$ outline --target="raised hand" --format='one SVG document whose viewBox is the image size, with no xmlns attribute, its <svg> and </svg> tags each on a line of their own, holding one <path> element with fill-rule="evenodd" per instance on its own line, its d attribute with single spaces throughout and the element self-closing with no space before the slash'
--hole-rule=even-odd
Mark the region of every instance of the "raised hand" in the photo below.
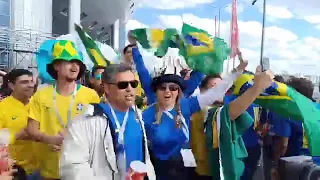
<svg viewBox="0 0 320 180">
<path fill-rule="evenodd" d="M 127 37 L 128 35 L 128 40 L 130 44 L 136 45 L 137 43 L 136 38 L 133 36 L 132 35 L 131 31 L 129 31 Z"/>
<path fill-rule="evenodd" d="M 236 68 L 237 71 L 239 72 L 243 72 L 247 66 L 248 65 L 248 61 L 244 60 L 242 56 L 242 54 L 238 48 L 238 56 L 240 63 Z"/>
<path fill-rule="evenodd" d="M 256 72 L 254 78 L 254 86 L 255 86 L 259 87 L 262 91 L 271 86 L 274 78 L 274 74 L 269 70 L 262 72 L 261 66 L 258 66 L 256 70 Z"/>
</svg>

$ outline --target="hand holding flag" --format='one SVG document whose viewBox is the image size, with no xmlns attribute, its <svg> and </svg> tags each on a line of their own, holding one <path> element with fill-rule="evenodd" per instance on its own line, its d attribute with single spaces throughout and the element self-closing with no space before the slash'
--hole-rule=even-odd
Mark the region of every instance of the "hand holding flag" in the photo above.
<svg viewBox="0 0 320 180">
<path fill-rule="evenodd" d="M 127 35 L 129 43 L 133 45 L 136 45 L 137 43 L 136 39 L 132 34 L 131 29 L 128 33 L 128 35 Z"/>
</svg>

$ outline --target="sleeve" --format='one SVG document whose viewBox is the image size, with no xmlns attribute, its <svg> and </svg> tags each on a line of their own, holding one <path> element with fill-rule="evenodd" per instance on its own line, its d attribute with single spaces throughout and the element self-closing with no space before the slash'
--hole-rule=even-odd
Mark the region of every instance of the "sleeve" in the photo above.
<svg viewBox="0 0 320 180">
<path fill-rule="evenodd" d="M 132 48 L 132 52 L 134 63 L 135 63 L 137 72 L 141 83 L 142 89 L 143 89 L 148 100 L 148 104 L 152 104 L 156 101 L 156 97 L 154 92 L 152 90 L 151 86 L 152 82 L 152 78 L 149 72 L 144 63 L 142 56 L 139 51 L 138 48 Z"/>
<path fill-rule="evenodd" d="M 185 80 L 185 84 L 186 88 L 184 92 L 185 96 L 187 97 L 191 96 L 197 87 L 198 87 L 204 76 L 204 74 L 200 72 L 196 71 L 192 71 L 191 74 L 190 78 L 189 80 Z"/>
<path fill-rule="evenodd" d="M 241 73 L 239 72 L 235 72 L 225 78 L 218 84 L 213 88 L 210 89 L 204 93 L 197 96 L 198 102 L 201 109 L 202 109 L 207 106 L 211 105 L 216 101 L 223 98 L 223 97 L 227 91 L 233 84 L 233 83 L 238 77 Z"/>
<path fill-rule="evenodd" d="M 101 180 L 106 178 L 104 177 L 100 177 L 94 176 L 93 170 L 90 166 L 90 152 L 91 142 L 93 142 L 92 138 L 93 133 L 92 128 L 88 123 L 89 121 L 85 119 L 80 119 L 70 124 L 66 137 L 65 137 L 61 153 L 60 166 L 60 175 L 62 180 L 80 180 L 84 179 L 97 180 Z M 87 116 L 80 116 L 84 118 Z"/>
<path fill-rule="evenodd" d="M 242 136 L 245 131 L 249 128 L 250 128 L 254 121 L 251 115 L 245 111 L 245 112 L 240 115 L 235 121 L 231 121 L 229 113 L 229 105 L 225 105 L 220 111 L 218 111 L 217 117 L 220 117 L 221 124 L 221 128 L 233 129 L 232 128 L 232 123 L 235 123 L 235 128 L 236 132 L 233 137 L 233 139 L 237 139 Z M 222 122 L 223 121 L 225 122 Z"/>
<path fill-rule="evenodd" d="M 3 111 L 3 109 L 0 105 L 0 144 L 4 144 L 6 145 L 13 144 L 15 140 L 15 133 L 12 131 L 7 127 L 6 126 L 6 120 L 5 115 Z"/>
<path fill-rule="evenodd" d="M 97 91 L 95 91 L 91 89 L 90 88 L 92 96 L 92 97 L 89 103 L 91 104 L 100 103 L 100 98 L 98 94 L 95 92 Z"/>
<path fill-rule="evenodd" d="M 34 120 L 40 122 L 41 118 L 40 117 L 40 108 L 39 95 L 39 91 L 37 91 L 34 96 L 30 99 L 29 108 L 29 118 Z"/>
</svg>

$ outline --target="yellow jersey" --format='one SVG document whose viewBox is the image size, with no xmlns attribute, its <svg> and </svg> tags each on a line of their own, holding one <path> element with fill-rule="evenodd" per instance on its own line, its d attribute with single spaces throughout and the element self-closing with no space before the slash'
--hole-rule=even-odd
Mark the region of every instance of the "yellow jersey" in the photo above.
<svg viewBox="0 0 320 180">
<path fill-rule="evenodd" d="M 83 114 L 86 110 L 88 105 L 92 103 L 99 103 L 100 99 L 97 93 L 92 89 L 85 87 L 81 85 L 77 85 L 77 90 L 75 95 L 64 96 L 57 94 L 54 85 L 49 85 L 38 90 L 35 94 L 30 102 L 30 108 L 29 117 L 34 120 L 40 122 L 40 131 L 45 134 L 53 136 L 57 135 L 64 130 L 66 123 L 67 125 L 68 114 L 71 104 L 72 104 L 71 120 L 77 116 Z M 40 162 L 40 170 L 41 176 L 46 177 L 44 178 L 60 179 L 59 174 L 59 161 L 60 153 L 52 151 L 48 144 L 39 143 L 39 149 L 44 155 Z M 63 123 L 60 121 L 62 119 Z"/>
<path fill-rule="evenodd" d="M 139 83 L 137 87 L 137 91 L 136 91 L 138 96 L 141 96 L 143 92 L 143 90 L 141 86 L 141 81 L 140 83 L 139 77 L 137 72 L 135 72 L 135 76 L 137 81 L 138 79 Z"/>
<path fill-rule="evenodd" d="M 38 162 L 36 157 L 35 148 L 35 142 L 28 140 L 15 140 L 15 135 L 20 132 L 27 127 L 28 117 L 29 104 L 26 105 L 12 96 L 9 96 L 3 100 L 0 104 L 0 130 L 8 129 L 10 135 L 10 140 L 8 148 L 10 156 L 17 161 L 17 164 L 21 166 L 25 169 L 28 174 L 30 174 L 38 168 Z"/>
</svg>

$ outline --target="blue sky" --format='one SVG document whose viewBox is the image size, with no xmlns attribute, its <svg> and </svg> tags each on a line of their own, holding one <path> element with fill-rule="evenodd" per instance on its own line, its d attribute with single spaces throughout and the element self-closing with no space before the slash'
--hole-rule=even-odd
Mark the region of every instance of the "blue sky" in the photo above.
<svg viewBox="0 0 320 180">
<path fill-rule="evenodd" d="M 318 11 L 320 4 L 315 0 L 306 0 L 303 2 L 284 0 L 280 2 L 276 0 L 268 0 L 267 13 L 265 55 L 271 59 L 271 66 L 275 71 L 280 73 L 287 72 L 291 74 L 301 73 L 306 74 L 317 74 L 320 67 L 320 13 Z M 180 28 L 182 23 L 182 16 L 184 21 L 191 24 L 199 28 L 207 30 L 210 33 L 214 33 L 214 16 L 218 16 L 218 9 L 212 6 L 227 7 L 221 9 L 221 36 L 228 42 L 229 38 L 231 14 L 231 0 L 167 0 L 142 0 L 142 4 L 136 9 L 131 20 L 128 22 L 127 27 L 131 29 L 143 27 L 151 27 L 164 28 L 169 27 Z M 250 65 L 249 68 L 253 69 L 259 63 L 261 34 L 262 6 L 262 0 L 258 0 L 255 6 L 251 6 L 251 0 L 238 0 L 238 21 L 240 32 L 240 47 L 244 55 L 249 61 Z"/>
</svg>

